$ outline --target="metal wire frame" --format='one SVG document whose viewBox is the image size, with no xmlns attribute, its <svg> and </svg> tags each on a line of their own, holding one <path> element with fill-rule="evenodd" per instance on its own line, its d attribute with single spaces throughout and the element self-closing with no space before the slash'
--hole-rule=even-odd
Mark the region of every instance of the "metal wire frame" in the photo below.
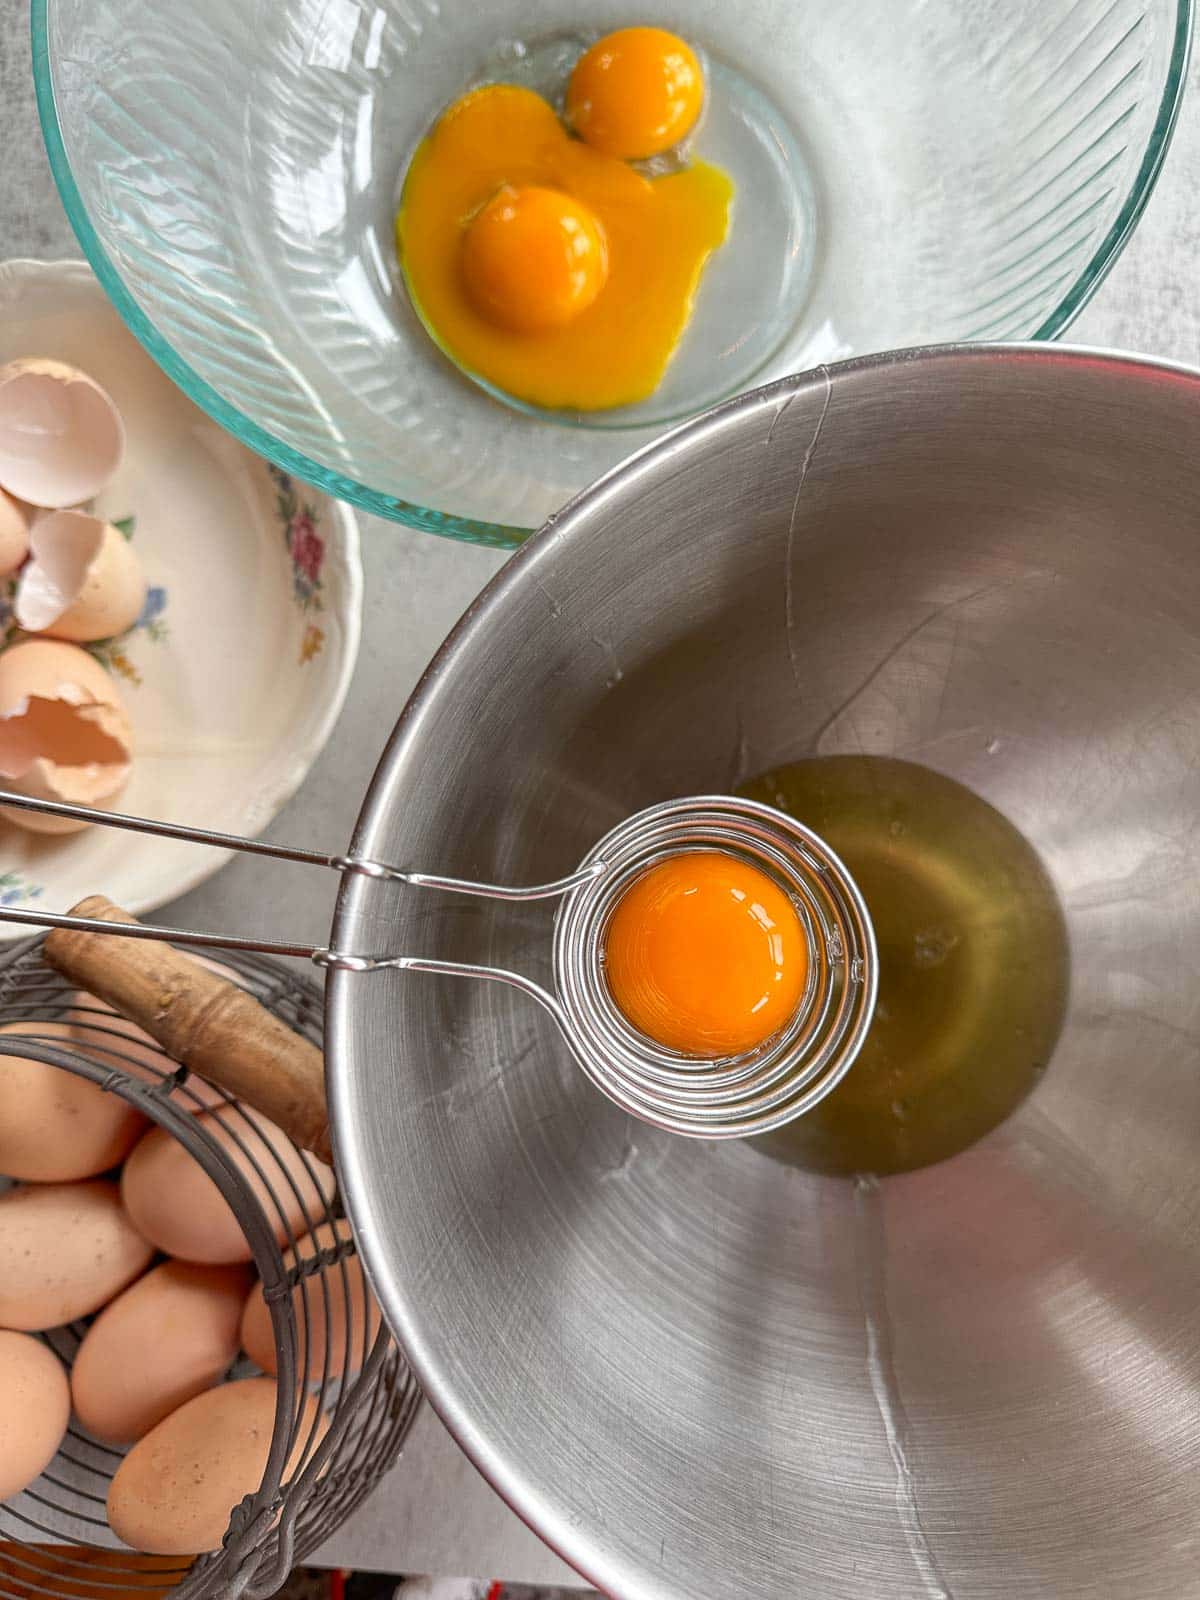
<svg viewBox="0 0 1200 1600">
<path fill-rule="evenodd" d="M 420 1406 L 419 1389 L 386 1328 L 353 1316 L 352 1279 L 362 1269 L 351 1241 L 333 1234 L 325 1247 L 309 1237 L 323 1224 L 333 1229 L 341 1215 L 336 1195 L 326 1200 L 317 1161 L 287 1145 L 288 1165 L 262 1134 L 262 1119 L 178 1068 L 153 1041 L 44 965 L 37 939 L 0 954 L 0 1023 L 28 1022 L 29 1033 L 5 1035 L 4 1051 L 74 1071 L 139 1108 L 194 1156 L 233 1209 L 244 1229 L 271 1317 L 281 1400 L 263 1484 L 235 1509 L 222 1549 L 194 1560 L 136 1557 L 118 1545 L 104 1518 L 107 1488 L 124 1452 L 99 1444 L 74 1422 L 61 1450 L 42 1477 L 0 1509 L 0 1600 L 101 1600 L 132 1589 L 151 1597 L 171 1592 L 181 1599 L 259 1600 L 277 1590 L 295 1564 L 339 1525 L 394 1463 Z M 223 952 L 221 966 L 263 1004 L 316 1044 L 321 1044 L 322 1000 L 316 985 L 293 970 L 256 954 Z M 87 1329 L 84 1322 L 42 1336 L 69 1366 Z M 70 1022 L 72 1039 L 37 1033 L 39 1022 Z M 230 1376 L 245 1376 L 257 1369 L 242 1361 Z M 331 1356 L 345 1349 L 344 1377 Z"/>
</svg>

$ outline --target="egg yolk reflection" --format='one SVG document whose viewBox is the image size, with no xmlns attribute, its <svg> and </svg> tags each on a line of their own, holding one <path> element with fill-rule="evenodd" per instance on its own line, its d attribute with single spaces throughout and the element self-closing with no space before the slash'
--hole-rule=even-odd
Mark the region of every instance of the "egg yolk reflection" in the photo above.
<svg viewBox="0 0 1200 1600">
<path fill-rule="evenodd" d="M 530 89 L 497 84 L 472 91 L 449 108 L 415 154 L 404 185 L 396 239 L 411 298 L 431 334 L 458 364 L 516 398 L 547 408 L 589 410 L 634 403 L 653 393 L 686 326 L 705 261 L 726 236 L 733 185 L 723 173 L 699 161 L 680 172 L 653 179 L 569 136 L 550 105 Z"/>
<path fill-rule="evenodd" d="M 628 160 L 646 159 L 670 149 L 689 133 L 697 121 L 703 105 L 704 89 L 701 65 L 691 48 L 676 35 L 654 27 L 631 27 L 605 36 L 584 53 L 574 68 L 567 91 L 566 111 L 569 122 L 586 143 L 608 155 Z"/>
<path fill-rule="evenodd" d="M 638 877 L 618 902 L 608 924 L 605 940 L 605 973 L 612 997 L 629 1022 L 643 1035 L 666 1047 L 689 1055 L 712 1058 L 746 1053 L 776 1034 L 793 1017 L 805 992 L 809 964 L 807 940 L 796 911 L 784 891 L 761 870 L 720 851 L 699 851 L 670 856 Z"/>
</svg>

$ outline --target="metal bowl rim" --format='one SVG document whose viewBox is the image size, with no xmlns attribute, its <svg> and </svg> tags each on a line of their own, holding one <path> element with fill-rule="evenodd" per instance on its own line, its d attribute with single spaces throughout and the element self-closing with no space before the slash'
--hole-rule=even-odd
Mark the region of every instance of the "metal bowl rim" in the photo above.
<svg viewBox="0 0 1200 1600">
<path fill-rule="evenodd" d="M 829 393 L 835 384 L 907 367 L 962 362 L 1016 367 L 1031 361 L 1070 370 L 1098 366 L 1116 384 L 1132 376 L 1182 379 L 1200 403 L 1200 366 L 1084 345 L 1047 345 L 1031 342 L 932 345 L 870 355 L 818 367 L 735 397 L 685 422 L 631 455 L 574 497 L 505 563 L 451 630 L 419 680 L 388 739 L 365 794 L 354 832 L 351 854 L 368 854 L 390 789 L 418 733 L 423 717 L 453 678 L 458 656 L 484 636 L 512 594 L 534 582 L 539 561 L 611 495 L 751 411 L 773 407 L 777 412 L 802 392 Z M 642 1585 L 590 1537 L 586 1529 L 570 1527 L 546 1511 L 532 1474 L 503 1455 L 467 1414 L 443 1356 L 422 1338 L 402 1286 L 381 1269 L 370 1230 L 359 1230 L 359 1207 L 373 1187 L 350 1114 L 351 1084 L 346 1051 L 354 984 L 363 978 L 331 968 L 326 979 L 326 1072 L 335 1158 L 348 1217 L 386 1319 L 435 1414 L 495 1492 L 543 1542 L 602 1593 L 637 1593 Z M 334 911 L 332 948 L 349 948 L 358 907 L 370 889 L 358 874 L 342 876 Z"/>
</svg>

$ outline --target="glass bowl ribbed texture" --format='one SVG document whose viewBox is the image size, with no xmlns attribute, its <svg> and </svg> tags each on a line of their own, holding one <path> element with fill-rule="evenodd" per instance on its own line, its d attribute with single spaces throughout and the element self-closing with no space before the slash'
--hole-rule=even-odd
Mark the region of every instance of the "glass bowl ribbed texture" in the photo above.
<svg viewBox="0 0 1200 1600">
<path fill-rule="evenodd" d="M 1179 104 L 1190 41 L 1191 0 L 871 0 L 850 7 L 807 0 L 674 0 L 630 13 L 627 0 L 202 0 L 32 0 L 34 64 L 46 146 L 68 213 L 91 263 L 133 331 L 189 395 L 254 449 L 354 504 L 435 533 L 511 545 L 587 483 L 674 420 L 741 389 L 830 359 L 931 341 L 1055 338 L 1085 302 L 1128 238 L 1158 174 Z M 711 104 L 697 151 L 729 165 L 738 187 L 731 242 L 714 260 L 663 407 L 565 421 L 526 414 L 490 397 L 459 374 L 426 336 L 409 306 L 395 263 L 391 227 L 398 181 L 413 148 L 443 106 L 480 77 L 512 77 L 547 38 L 583 39 L 631 19 L 670 25 L 702 47 L 710 64 Z M 777 286 L 764 313 L 762 274 Z"/>
</svg>

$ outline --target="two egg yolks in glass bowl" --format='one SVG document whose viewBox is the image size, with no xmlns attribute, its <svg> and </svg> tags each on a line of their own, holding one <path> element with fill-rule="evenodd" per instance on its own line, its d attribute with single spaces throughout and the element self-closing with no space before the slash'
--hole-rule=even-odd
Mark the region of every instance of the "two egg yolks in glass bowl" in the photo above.
<svg viewBox="0 0 1200 1600">
<path fill-rule="evenodd" d="M 492 83 L 471 90 L 447 108 L 414 154 L 406 176 L 396 226 L 398 252 L 410 297 L 428 332 L 458 366 L 501 394 L 547 410 L 593 411 L 632 404 L 653 394 L 686 327 L 706 261 L 727 235 L 733 186 L 725 174 L 703 161 L 685 159 L 686 145 L 704 108 L 705 82 L 700 60 L 684 40 L 656 27 L 632 27 L 604 36 L 578 58 L 565 88 L 562 116 L 532 88 Z"/>
</svg>

